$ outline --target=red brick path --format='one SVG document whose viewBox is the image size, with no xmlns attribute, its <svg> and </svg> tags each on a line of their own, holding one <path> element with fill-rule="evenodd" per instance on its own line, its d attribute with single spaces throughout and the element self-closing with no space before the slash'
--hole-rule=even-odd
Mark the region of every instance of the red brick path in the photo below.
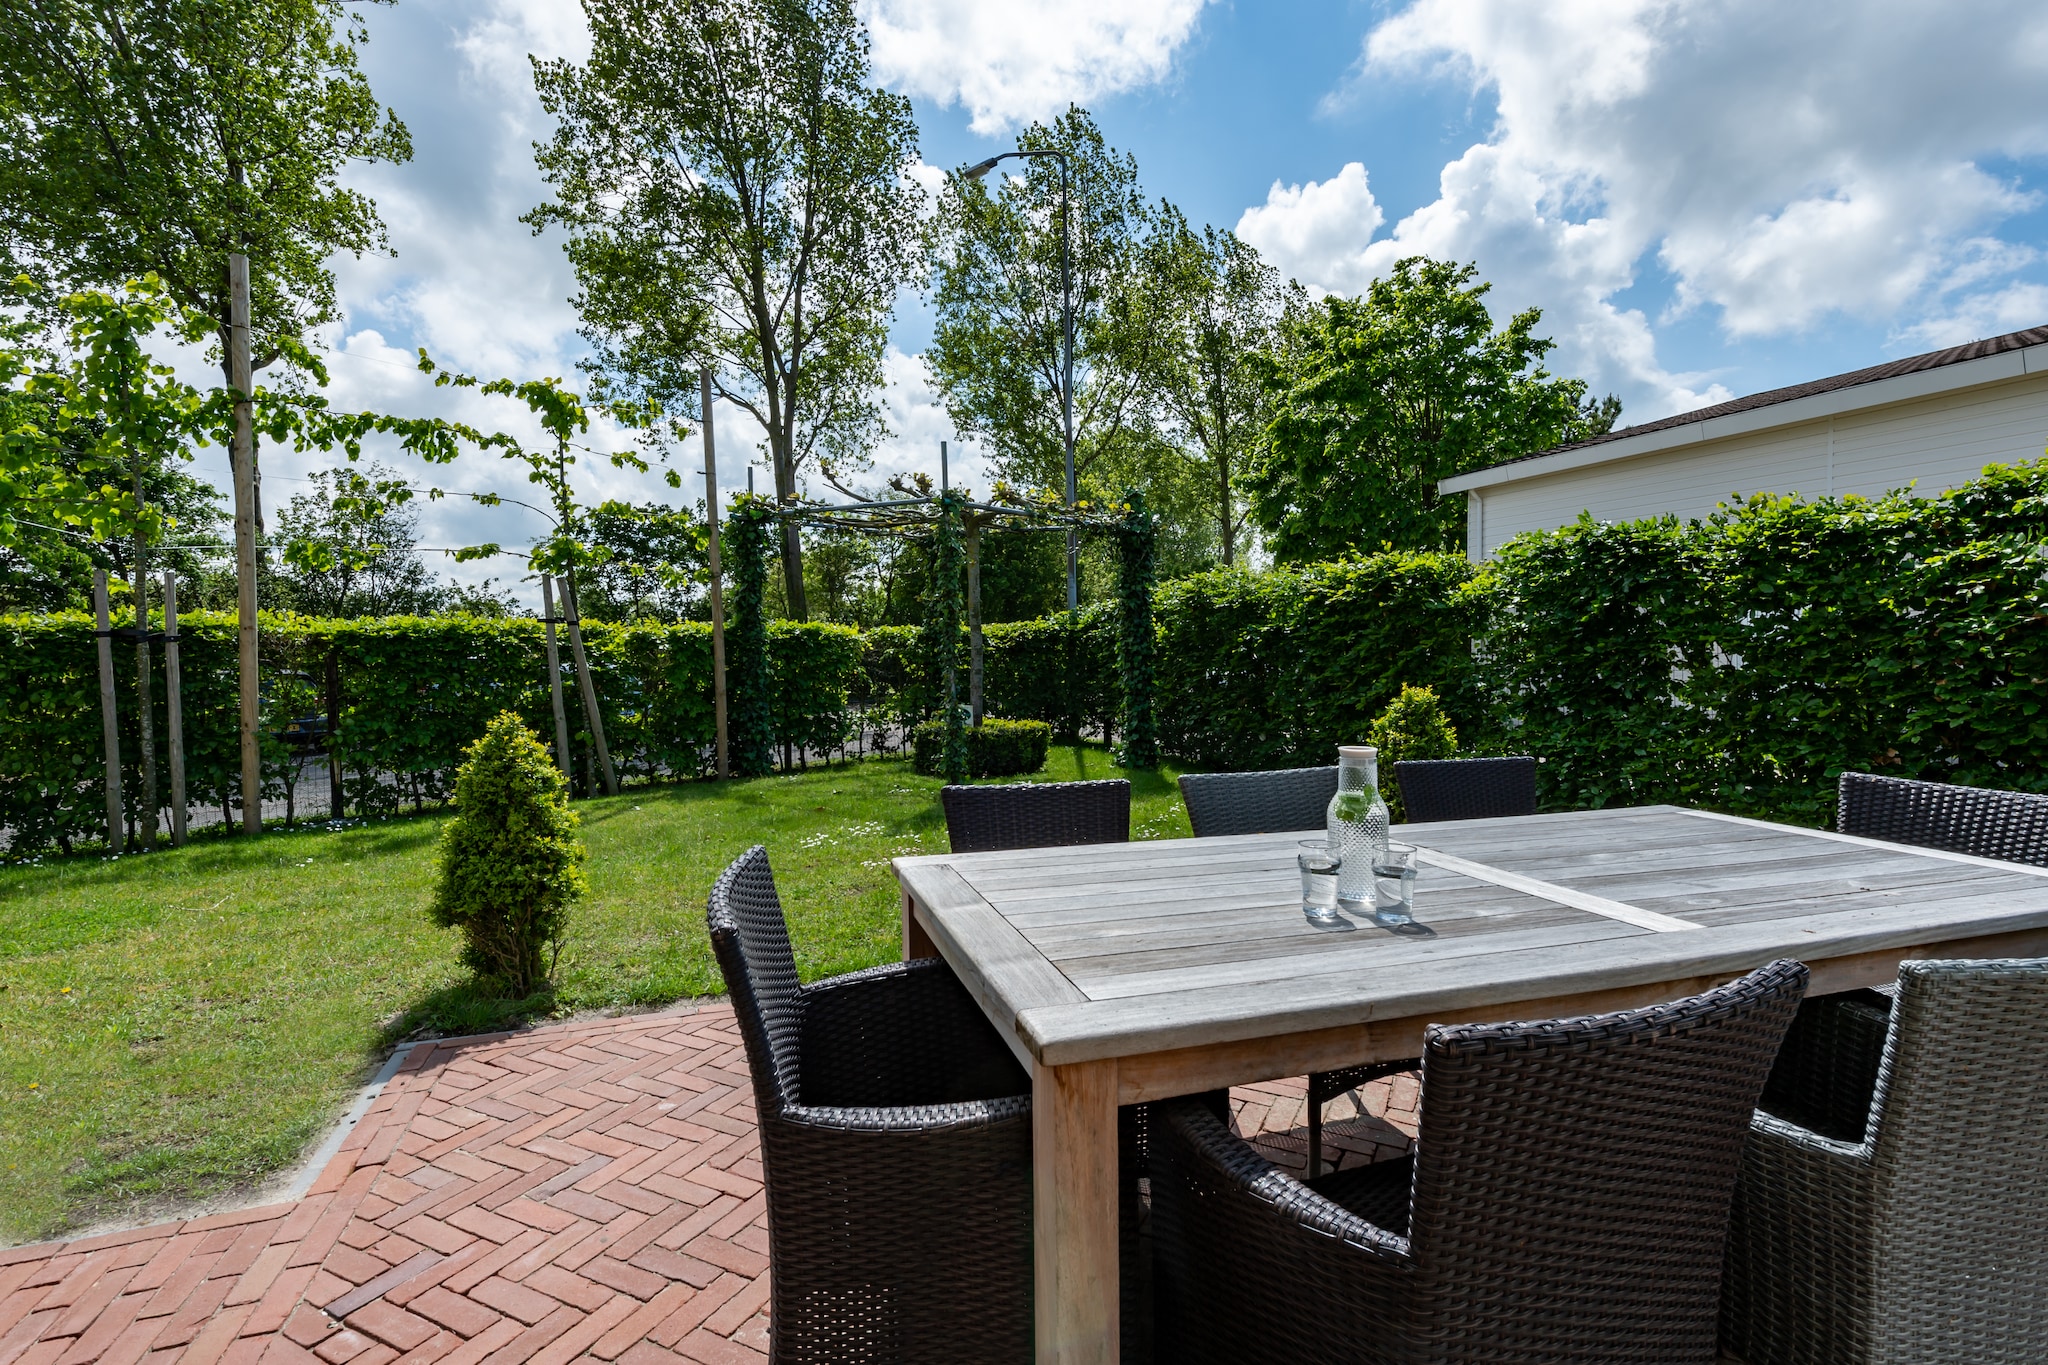
<svg viewBox="0 0 2048 1365">
<path fill-rule="evenodd" d="M 0 1251 L 0 1365 L 611 1365 L 718 1365 L 763 1360 L 768 1336 L 767 1236 L 749 1078 L 730 1008 L 719 1004 L 683 1012 L 550 1027 L 528 1033 L 417 1046 L 303 1200 L 72 1241 Z M 1324 1128 L 1328 1158 L 1349 1165 L 1401 1150 L 1412 1127 L 1413 1079 L 1399 1078 L 1367 1089 L 1371 1116 L 1334 1102 Z M 1243 1088 L 1233 1095 L 1240 1127 L 1282 1164 L 1304 1164 L 1300 1080 Z"/>
</svg>

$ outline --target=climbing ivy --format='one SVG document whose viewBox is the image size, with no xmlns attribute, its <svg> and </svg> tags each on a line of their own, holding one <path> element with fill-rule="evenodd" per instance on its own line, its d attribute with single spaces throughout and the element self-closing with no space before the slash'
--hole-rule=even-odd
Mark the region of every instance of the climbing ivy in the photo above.
<svg viewBox="0 0 2048 1365">
<path fill-rule="evenodd" d="M 762 776 L 773 770 L 775 737 L 765 590 L 773 511 L 768 501 L 742 494 L 732 504 L 724 539 L 725 556 L 731 564 L 732 590 L 728 599 L 727 648 L 727 680 L 730 771 L 736 776 Z"/>
<path fill-rule="evenodd" d="M 961 531 L 965 499 L 957 490 L 942 491 L 936 499 L 938 513 L 933 530 L 933 548 L 924 645 L 946 735 L 941 772 L 949 784 L 968 781 L 969 763 L 965 727 L 959 703 L 958 664 L 963 609 L 962 588 L 965 560 Z"/>
<path fill-rule="evenodd" d="M 1129 493 L 1116 532 L 1120 550 L 1118 587 L 1119 603 L 1118 659 L 1122 694 L 1121 734 L 1117 752 L 1119 761 L 1125 768 L 1150 769 L 1158 767 L 1159 755 L 1154 699 L 1157 640 L 1153 614 L 1156 526 L 1140 492 Z"/>
</svg>

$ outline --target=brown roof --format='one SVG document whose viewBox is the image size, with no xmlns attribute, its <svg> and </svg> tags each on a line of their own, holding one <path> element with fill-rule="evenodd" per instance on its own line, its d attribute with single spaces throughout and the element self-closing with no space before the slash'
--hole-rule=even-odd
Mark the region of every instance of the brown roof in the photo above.
<svg viewBox="0 0 2048 1365">
<path fill-rule="evenodd" d="M 1759 393 L 1615 431 L 1601 436 L 1500 462 L 1494 467 L 1588 447 L 1862 385 L 2048 343 L 2048 325 L 1979 340 L 1830 377 Z"/>
</svg>

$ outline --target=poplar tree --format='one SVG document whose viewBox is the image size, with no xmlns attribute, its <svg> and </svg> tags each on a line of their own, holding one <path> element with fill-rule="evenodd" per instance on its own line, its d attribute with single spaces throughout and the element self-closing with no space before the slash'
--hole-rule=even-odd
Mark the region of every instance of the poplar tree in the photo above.
<svg viewBox="0 0 2048 1365">
<path fill-rule="evenodd" d="M 582 292 L 577 302 L 607 387 L 678 413 L 695 410 L 700 363 L 713 367 L 718 395 L 749 412 L 766 432 L 778 499 L 794 498 L 807 464 L 859 465 L 882 430 L 878 402 L 888 321 L 899 289 L 914 278 L 920 257 L 917 135 L 908 99 L 871 86 L 868 39 L 851 0 L 583 0 L 593 45 L 586 63 L 535 61 L 536 85 L 559 128 L 536 157 L 555 197 L 526 216 L 534 226 L 561 225 Z M 797 527 L 783 527 L 781 551 L 786 601 L 793 617 L 807 616 Z"/>
</svg>

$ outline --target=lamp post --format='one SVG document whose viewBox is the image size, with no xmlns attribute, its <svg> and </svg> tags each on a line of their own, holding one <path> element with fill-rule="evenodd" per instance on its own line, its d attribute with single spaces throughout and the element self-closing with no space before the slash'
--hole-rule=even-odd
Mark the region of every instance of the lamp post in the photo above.
<svg viewBox="0 0 2048 1365">
<path fill-rule="evenodd" d="M 1070 512 L 1076 503 L 1075 441 L 1072 408 L 1073 374 L 1073 333 L 1069 224 L 1070 211 L 1069 160 L 1062 150 L 1050 149 L 1018 150 L 1002 153 L 963 170 L 964 179 L 979 180 L 1007 158 L 1027 159 L 1050 156 L 1059 158 L 1061 174 L 1061 208 L 1060 215 L 1063 345 L 1061 390 L 1064 440 L 1065 503 Z M 1078 544 L 1076 531 L 1070 526 L 1067 531 L 1067 604 L 1070 615 L 1078 611 Z"/>
</svg>

